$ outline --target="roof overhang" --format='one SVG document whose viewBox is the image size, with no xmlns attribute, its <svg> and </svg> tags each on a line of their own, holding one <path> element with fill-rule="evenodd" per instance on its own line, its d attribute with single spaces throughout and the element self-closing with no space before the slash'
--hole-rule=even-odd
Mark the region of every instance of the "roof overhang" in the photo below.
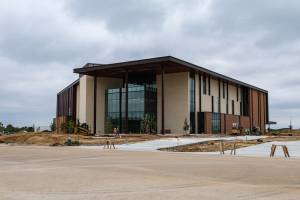
<svg viewBox="0 0 300 200">
<path fill-rule="evenodd" d="M 65 88 L 58 93 L 57 95 L 59 95 L 71 87 L 77 84 L 78 82 L 79 84 L 79 79 L 76 80 Z"/>
<path fill-rule="evenodd" d="M 161 67 L 163 64 L 165 74 L 182 72 L 191 71 L 198 74 L 205 75 L 213 79 L 223 81 L 233 85 L 236 85 L 251 88 L 268 94 L 268 91 L 262 89 L 234 79 L 212 71 L 204 68 L 171 56 L 164 56 L 166 57 L 161 57 L 139 60 L 118 63 L 106 64 L 87 63 L 83 68 L 76 68 L 73 72 L 81 75 L 85 75 L 101 77 L 109 77 L 118 78 L 122 78 L 127 69 L 129 73 L 133 73 L 160 74 L 161 72 Z"/>
</svg>

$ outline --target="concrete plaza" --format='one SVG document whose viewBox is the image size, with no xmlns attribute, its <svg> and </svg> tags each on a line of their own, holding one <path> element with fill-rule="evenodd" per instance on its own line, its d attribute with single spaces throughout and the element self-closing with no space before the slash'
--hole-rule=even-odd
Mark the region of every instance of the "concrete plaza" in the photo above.
<svg viewBox="0 0 300 200">
<path fill-rule="evenodd" d="M 131 151 L 94 149 L 59 147 L 27 146 L 18 146 L 0 145 L 0 199 L 298 199 L 300 195 L 300 159 L 279 157 L 264 157 L 228 156 L 186 153 Z"/>
</svg>

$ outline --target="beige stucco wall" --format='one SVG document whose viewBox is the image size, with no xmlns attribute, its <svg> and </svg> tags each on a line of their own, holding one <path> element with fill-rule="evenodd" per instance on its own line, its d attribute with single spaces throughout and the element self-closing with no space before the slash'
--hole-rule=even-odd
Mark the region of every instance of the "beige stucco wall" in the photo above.
<svg viewBox="0 0 300 200">
<path fill-rule="evenodd" d="M 225 89 L 224 87 L 225 93 L 225 98 L 223 98 L 223 82 L 219 83 L 221 84 L 221 91 L 220 95 L 221 94 L 220 98 L 221 102 L 220 100 L 221 108 L 221 113 L 224 113 L 225 115 L 226 111 L 226 93 L 227 95 L 226 91 L 226 87 L 227 83 L 224 83 L 224 85 Z"/>
<path fill-rule="evenodd" d="M 181 73 L 165 74 L 164 78 L 165 86 L 165 90 L 164 101 L 165 108 L 164 112 L 165 116 L 165 129 L 171 129 L 171 132 L 179 134 L 183 133 L 183 129 L 182 129 L 185 118 L 186 117 L 189 123 L 189 120 L 189 79 L 189 72 L 183 72 Z M 159 133 L 162 127 L 161 124 L 161 75 L 156 75 L 157 91 L 157 129 Z"/>
<path fill-rule="evenodd" d="M 181 73 L 165 74 L 165 129 L 171 129 L 173 133 L 182 133 L 182 128 L 185 117 L 186 117 L 190 123 L 189 92 L 189 72 L 183 72 Z M 79 118 L 81 123 L 86 123 L 91 126 L 93 132 L 94 101 L 94 77 L 90 76 L 82 76 L 77 87 L 77 109 L 76 118 Z M 121 88 L 123 85 L 123 79 L 98 77 L 97 80 L 97 120 L 96 118 L 97 128 L 96 133 L 104 133 L 105 121 L 105 89 Z M 203 95 L 203 84 L 202 82 L 203 78 L 201 75 L 201 112 L 211 112 L 211 96 L 214 96 L 214 112 L 218 111 L 218 81 L 211 79 L 210 83 L 211 91 L 210 95 L 208 95 L 208 77 L 207 80 L 207 94 Z M 235 108 L 235 115 L 240 115 L 240 105 L 242 93 L 241 87 L 239 90 L 239 101 L 236 100 L 236 86 L 228 85 L 228 96 L 229 114 L 232 114 L 231 100 L 234 100 Z M 157 75 L 156 79 L 157 83 L 157 127 L 158 133 L 161 129 L 161 75 Z M 195 126 L 196 132 L 198 128 L 197 114 L 200 110 L 199 105 L 199 75 L 195 73 L 195 122 L 196 122 Z M 226 106 L 227 90 L 225 93 L 225 99 L 223 99 L 223 84 L 221 81 L 221 91 L 220 95 L 221 105 L 221 113 L 226 113 Z M 225 83 L 225 90 L 227 87 Z"/>
<path fill-rule="evenodd" d="M 210 96 L 214 96 L 214 113 L 217 113 L 218 111 L 218 102 L 219 92 L 218 81 L 211 79 L 211 94 Z M 211 104 L 211 97 L 210 98 L 210 106 Z"/>
<path fill-rule="evenodd" d="M 93 92 L 94 86 L 94 77 L 88 76 L 82 76 L 79 81 L 81 83 L 79 84 L 80 90 L 80 95 L 79 100 L 80 104 L 79 109 L 79 119 L 81 123 L 86 123 L 91 126 L 93 125 L 93 114 L 94 90 Z"/>
<path fill-rule="evenodd" d="M 213 83 L 213 82 L 212 78 L 210 82 L 211 84 L 210 89 L 211 87 L 211 92 L 209 96 L 209 80 L 208 82 L 209 78 L 207 76 L 206 79 L 206 94 L 203 94 L 203 75 L 201 78 L 202 83 L 201 81 L 201 96 L 202 94 L 201 99 L 201 108 L 202 112 L 212 112 L 211 97 L 213 95 L 215 95 L 215 93 L 218 93 L 218 89 L 217 87 L 217 91 L 214 91 L 215 89 L 212 83 Z M 215 96 L 214 98 L 216 98 Z"/>
<path fill-rule="evenodd" d="M 94 129 L 94 77 L 90 76 L 82 76 L 79 82 L 79 86 L 77 90 L 77 96 L 78 96 L 77 100 L 78 108 L 77 110 L 80 122 L 82 123 L 86 123 L 91 126 L 92 133 Z M 122 79 L 113 78 L 109 78 L 97 77 L 97 101 L 96 110 L 97 108 L 96 117 L 96 124 L 97 128 L 96 133 L 104 133 L 105 115 L 105 89 L 121 88 L 123 83 Z"/>
<path fill-rule="evenodd" d="M 239 87 L 239 98 L 237 102 L 237 93 L 236 86 L 230 85 L 229 83 L 228 88 L 228 94 L 229 92 L 228 103 L 229 105 L 228 114 L 240 115 L 240 110 L 241 94 L 241 90 Z M 232 113 L 232 100 L 234 100 L 234 113 Z"/>
<path fill-rule="evenodd" d="M 219 88 L 218 81 L 216 80 L 211 79 L 210 82 L 211 86 L 210 84 L 211 91 L 209 96 L 208 85 L 208 76 L 206 79 L 207 93 L 203 95 L 203 76 L 201 76 L 201 111 L 204 112 L 212 112 L 211 97 L 212 96 L 214 96 L 214 112 L 217 113 L 218 111 L 218 100 L 219 94 L 218 90 Z M 242 94 L 242 90 L 243 89 L 239 88 L 239 99 L 237 102 L 236 86 L 230 85 L 229 83 L 228 88 L 228 97 L 229 95 L 228 104 L 228 114 L 232 114 L 232 101 L 230 100 L 234 100 L 234 107 L 235 115 L 239 115 L 240 113 L 240 105 Z M 223 98 L 223 82 L 220 82 L 220 112 L 226 114 L 226 109 L 227 89 L 227 83 L 225 83 L 225 98 Z M 197 94 L 199 91 L 199 86 L 196 91 Z"/>
<path fill-rule="evenodd" d="M 105 123 L 105 90 L 110 89 L 118 88 L 122 88 L 123 86 L 123 79 L 121 78 L 112 78 L 98 77 L 97 80 L 97 103 L 96 107 L 97 111 L 96 118 L 96 133 L 98 134 L 102 134 L 104 133 Z"/>
</svg>

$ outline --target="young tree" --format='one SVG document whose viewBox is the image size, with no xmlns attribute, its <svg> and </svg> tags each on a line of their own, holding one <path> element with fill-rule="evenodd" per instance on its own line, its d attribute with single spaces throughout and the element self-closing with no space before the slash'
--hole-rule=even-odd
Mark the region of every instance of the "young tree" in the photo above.
<svg viewBox="0 0 300 200">
<path fill-rule="evenodd" d="M 79 141 L 79 132 L 80 122 L 78 117 L 76 120 L 76 125 L 75 125 L 78 136 L 78 143 Z"/>
<path fill-rule="evenodd" d="M 31 132 L 35 132 L 35 127 L 34 123 L 32 127 L 33 131 Z"/>
<path fill-rule="evenodd" d="M 105 130 L 108 134 L 109 135 L 111 130 L 112 130 L 111 118 L 110 120 L 109 116 L 106 121 L 105 128 Z"/>
<path fill-rule="evenodd" d="M 15 128 L 15 132 L 20 132 L 20 128 L 16 127 Z"/>
<path fill-rule="evenodd" d="M 36 128 L 38 129 L 35 131 L 40 132 L 40 126 Z"/>
<path fill-rule="evenodd" d="M 157 124 L 155 118 L 156 117 L 153 117 L 150 122 L 150 128 L 151 130 L 149 131 L 155 130 L 156 132 L 156 128 Z"/>
<path fill-rule="evenodd" d="M 63 145 L 63 136 L 64 132 L 67 128 L 67 124 L 65 122 L 61 122 L 60 127 L 60 128 L 62 132 L 62 147 Z"/>
<path fill-rule="evenodd" d="M 0 131 L 3 131 L 4 129 L 3 123 L 1 121 L 0 123 Z"/>
<path fill-rule="evenodd" d="M 12 132 L 13 130 L 13 126 L 10 124 L 9 123 L 6 127 L 6 128 L 8 132 Z"/>
<path fill-rule="evenodd" d="M 50 125 L 51 131 L 52 134 L 55 130 L 56 132 L 57 127 L 56 129 L 56 125 L 55 121 L 53 123 L 52 121 Z"/>
<path fill-rule="evenodd" d="M 144 134 L 145 132 L 145 130 L 147 126 L 147 123 L 148 125 L 150 121 L 150 117 L 147 113 L 143 119 L 142 117 L 142 123 L 141 124 L 143 132 Z"/>
<path fill-rule="evenodd" d="M 75 125 L 73 120 L 71 119 L 68 123 L 68 130 L 70 134 L 72 129 L 73 131 L 74 129 L 74 125 Z"/>
<path fill-rule="evenodd" d="M 183 128 L 184 132 L 188 131 L 190 127 L 190 126 L 187 121 L 187 119 L 186 117 L 184 123 Z"/>
<path fill-rule="evenodd" d="M 63 132 L 67 129 L 67 124 L 65 122 L 61 122 L 60 126 L 60 130 Z"/>
</svg>

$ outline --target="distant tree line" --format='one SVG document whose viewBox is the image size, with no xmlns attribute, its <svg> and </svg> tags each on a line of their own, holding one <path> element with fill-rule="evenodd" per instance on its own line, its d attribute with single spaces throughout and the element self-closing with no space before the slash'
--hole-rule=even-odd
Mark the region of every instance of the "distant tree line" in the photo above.
<svg viewBox="0 0 300 200">
<path fill-rule="evenodd" d="M 16 132 L 23 132 L 21 131 L 34 132 L 36 130 L 36 131 L 40 131 L 40 127 L 39 127 L 36 129 L 35 130 L 35 126 L 34 123 L 32 127 L 23 126 L 25 127 L 16 127 L 11 124 L 8 124 L 5 128 L 2 122 L 0 122 L 0 131 Z"/>
<path fill-rule="evenodd" d="M 28 127 L 26 126 L 22 127 L 18 128 L 20 127 L 16 127 L 11 124 L 8 124 L 5 128 L 2 122 L 0 122 L 0 131 L 16 132 L 18 132 L 23 131 L 28 129 Z"/>
</svg>

